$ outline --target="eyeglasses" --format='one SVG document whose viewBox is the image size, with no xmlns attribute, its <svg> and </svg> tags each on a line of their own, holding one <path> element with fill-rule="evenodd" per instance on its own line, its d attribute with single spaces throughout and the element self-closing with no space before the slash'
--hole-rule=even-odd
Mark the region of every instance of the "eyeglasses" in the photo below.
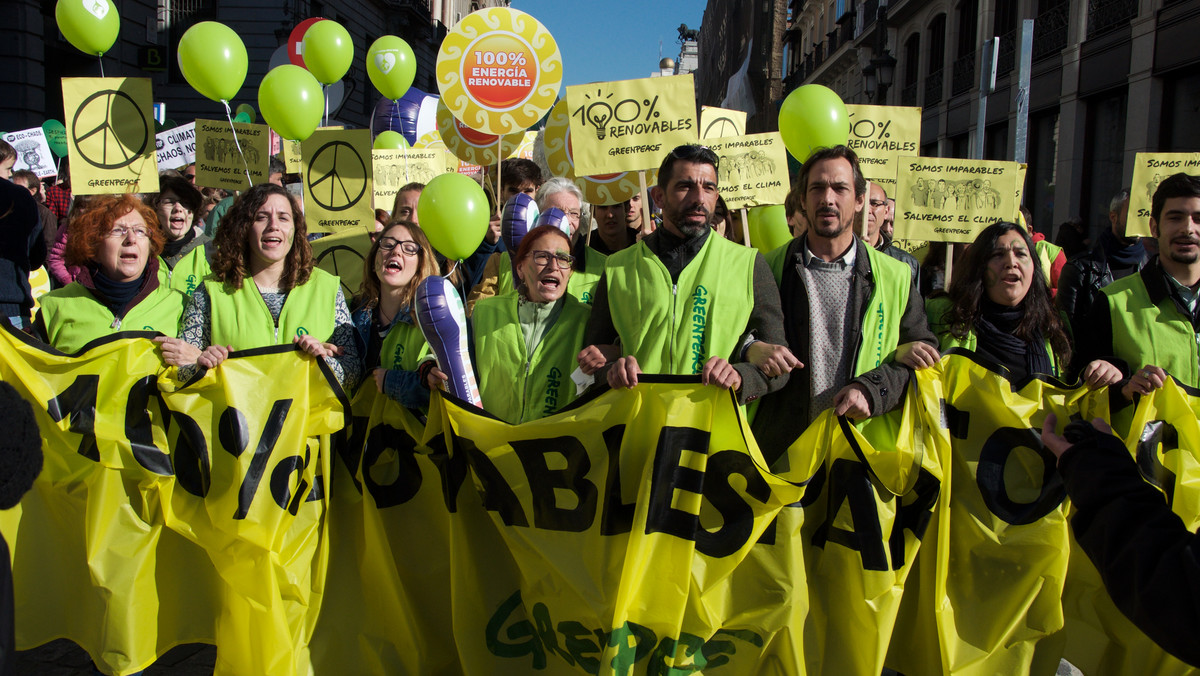
<svg viewBox="0 0 1200 676">
<path fill-rule="evenodd" d="M 133 239 L 138 240 L 147 238 L 150 234 L 145 226 L 134 226 L 130 227 L 120 226 L 115 226 L 108 232 L 107 237 L 117 239 L 123 239 L 128 235 L 132 235 Z"/>
<path fill-rule="evenodd" d="M 390 252 L 399 246 L 403 254 L 410 256 L 417 256 L 420 252 L 422 247 L 412 240 L 403 241 L 390 237 L 384 237 L 379 242 L 379 249 L 385 252 Z"/>
<path fill-rule="evenodd" d="M 575 259 L 572 255 L 541 250 L 532 252 L 531 256 L 535 264 L 540 267 L 545 267 L 554 261 L 556 269 L 566 269 L 570 267 Z"/>
<path fill-rule="evenodd" d="M 177 205 L 182 206 L 186 210 L 190 211 L 191 210 L 187 205 L 182 203 L 179 199 L 166 198 L 162 198 L 158 201 L 160 206 L 172 209 Z"/>
</svg>

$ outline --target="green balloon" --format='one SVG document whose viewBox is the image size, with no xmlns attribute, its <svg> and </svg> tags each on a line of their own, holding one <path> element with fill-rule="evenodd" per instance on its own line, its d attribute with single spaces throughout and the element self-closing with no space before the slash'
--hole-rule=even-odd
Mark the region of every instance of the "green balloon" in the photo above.
<svg viewBox="0 0 1200 676">
<path fill-rule="evenodd" d="M 67 156 L 68 150 L 65 127 L 61 121 L 50 119 L 44 122 L 42 127 L 46 137 L 48 146 L 53 153 L 60 158 Z"/>
<path fill-rule="evenodd" d="M 410 147 L 406 139 L 401 133 L 391 130 L 381 132 L 376 137 L 373 144 L 373 148 L 381 150 L 392 149 L 404 149 Z"/>
<path fill-rule="evenodd" d="M 772 251 L 788 243 L 792 238 L 792 234 L 787 222 L 785 206 L 781 205 L 753 207 L 748 212 L 748 227 L 750 235 L 750 244 L 764 254 Z"/>
<path fill-rule="evenodd" d="M 59 29 L 70 43 L 81 51 L 90 55 L 100 56 L 110 49 L 118 37 L 120 22 L 118 9 L 108 0 L 58 0 L 55 9 L 56 21 Z"/>
<path fill-rule="evenodd" d="M 237 123 L 252 123 L 250 116 L 245 113 L 238 113 L 233 117 L 233 121 Z"/>
<path fill-rule="evenodd" d="M 261 81 L 258 93 L 258 107 L 264 121 L 282 137 L 289 140 L 301 141 L 309 137 L 320 123 L 325 108 L 321 86 L 309 71 L 289 63 L 273 68 Z"/>
<path fill-rule="evenodd" d="M 257 113 L 254 108 L 254 107 L 246 103 L 244 103 L 237 106 L 235 113 L 239 115 L 244 114 L 247 116 L 249 122 L 253 123 L 257 121 Z"/>
<path fill-rule="evenodd" d="M 341 24 L 331 20 L 321 20 L 311 25 L 304 34 L 302 52 L 305 65 L 321 84 L 330 85 L 342 79 L 348 71 L 353 59 L 353 46 L 349 33 Z"/>
<path fill-rule="evenodd" d="M 477 248 L 487 231 L 489 223 L 489 211 L 487 198 L 480 184 L 468 176 L 455 173 L 443 173 L 432 179 L 422 191 L 418 201 L 418 212 L 420 225 L 434 248 L 450 259 L 463 260 L 470 256 Z"/>
<path fill-rule="evenodd" d="M 177 48 L 179 65 L 186 80 L 199 94 L 216 101 L 228 101 L 233 99 L 244 83 L 248 68 L 248 60 L 246 48 L 240 36 L 230 28 L 218 22 L 206 21 L 197 24 L 188 29 L 180 39 Z"/>
<path fill-rule="evenodd" d="M 849 135 L 849 117 L 844 103 L 834 91 L 821 85 L 811 84 L 802 86 L 792 91 L 781 104 L 778 121 L 781 136 L 787 150 L 800 162 L 804 162 L 816 148 L 847 144 Z"/>
<path fill-rule="evenodd" d="M 373 85 L 387 99 L 396 100 L 404 96 L 414 81 L 416 70 L 416 59 L 412 48 L 402 39 L 393 35 L 387 35 L 378 39 L 371 44 L 366 56 L 366 70 Z"/>
</svg>

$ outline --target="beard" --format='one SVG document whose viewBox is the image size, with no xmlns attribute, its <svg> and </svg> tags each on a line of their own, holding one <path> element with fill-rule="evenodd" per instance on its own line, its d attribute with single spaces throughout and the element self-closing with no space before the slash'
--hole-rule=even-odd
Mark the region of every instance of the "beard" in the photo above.
<svg viewBox="0 0 1200 676">
<path fill-rule="evenodd" d="M 671 205 L 664 209 L 664 219 L 673 224 L 685 237 L 692 238 L 700 235 L 708 229 L 712 214 L 703 203 L 688 204 L 678 207 Z M 687 220 L 689 216 L 693 217 L 699 213 L 703 213 L 703 222 L 699 223 Z"/>
</svg>

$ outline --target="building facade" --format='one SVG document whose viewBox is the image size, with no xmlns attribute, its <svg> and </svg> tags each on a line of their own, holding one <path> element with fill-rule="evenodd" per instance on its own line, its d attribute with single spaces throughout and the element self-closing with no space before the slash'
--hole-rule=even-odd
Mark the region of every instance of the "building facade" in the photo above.
<svg viewBox="0 0 1200 676">
<path fill-rule="evenodd" d="M 187 84 L 178 67 L 175 47 L 186 29 L 201 21 L 219 21 L 238 32 L 246 46 L 250 63 L 245 83 L 231 106 L 247 102 L 257 108 L 257 86 L 273 61 L 278 61 L 293 28 L 306 18 L 319 17 L 336 20 L 349 31 L 355 48 L 355 58 L 343 82 L 343 102 L 329 113 L 332 120 L 354 127 L 367 127 L 379 97 L 365 71 L 365 53 L 370 44 L 383 35 L 397 35 L 410 43 L 418 60 L 414 87 L 436 94 L 435 67 L 437 51 L 448 29 L 469 12 L 488 6 L 508 6 L 507 0 L 245 0 L 233 3 L 219 0 L 122 0 L 116 4 L 122 16 L 118 40 L 103 58 L 104 75 L 151 78 L 155 101 L 166 104 L 166 118 L 183 123 L 198 118 L 223 118 L 224 107 L 199 95 Z M 99 77 L 101 63 L 71 46 L 57 29 L 54 0 L 5 0 L 7 21 L 0 27 L 0 53 L 6 66 L 0 69 L 0 130 L 10 131 L 41 125 L 45 119 L 63 119 L 60 77 Z"/>
<path fill-rule="evenodd" d="M 1035 229 L 1048 233 L 1070 217 L 1080 216 L 1094 233 L 1104 226 L 1110 196 L 1129 184 L 1136 152 L 1200 151 L 1200 126 L 1194 124 L 1200 101 L 1200 4 L 1191 0 L 792 0 L 784 53 L 784 95 L 801 84 L 817 83 L 832 87 L 847 103 L 866 103 L 863 72 L 879 50 L 881 27 L 887 52 L 896 59 L 894 81 L 883 96 L 888 105 L 922 106 L 921 152 L 925 156 L 971 157 L 979 108 L 979 85 L 983 43 L 998 36 L 997 87 L 987 100 L 983 155 L 986 159 L 1012 159 L 1017 131 L 1017 70 L 1019 34 L 1023 19 L 1035 20 L 1029 102 L 1025 204 L 1033 212 Z"/>
<path fill-rule="evenodd" d="M 740 0 L 707 0 L 699 33 L 699 64 L 696 74 L 697 104 L 742 110 L 748 113 L 747 131 L 753 133 L 777 130 L 778 104 L 782 97 L 784 39 L 788 12 L 787 0 L 764 0 L 760 2 L 744 2 Z"/>
</svg>

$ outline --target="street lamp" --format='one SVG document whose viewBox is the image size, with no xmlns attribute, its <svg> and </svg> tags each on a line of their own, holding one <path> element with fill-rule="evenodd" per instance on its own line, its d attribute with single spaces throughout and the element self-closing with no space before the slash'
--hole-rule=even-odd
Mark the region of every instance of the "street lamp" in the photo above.
<svg viewBox="0 0 1200 676">
<path fill-rule="evenodd" d="M 862 71 L 864 78 L 864 87 L 867 100 L 870 103 L 874 103 L 878 84 L 877 77 L 876 68 L 873 62 L 863 68 Z"/>
<path fill-rule="evenodd" d="M 877 37 L 876 45 L 873 51 L 875 55 L 863 69 L 864 83 L 865 92 L 868 100 L 878 105 L 886 105 L 886 96 L 888 90 L 894 82 L 895 66 L 898 61 L 887 51 L 887 5 L 881 5 L 878 9 L 875 28 Z"/>
<path fill-rule="evenodd" d="M 881 55 L 871 60 L 871 64 L 867 67 L 872 69 L 873 73 L 873 78 L 877 78 L 877 97 L 876 102 L 880 105 L 885 105 L 887 91 L 894 82 L 894 78 L 895 68 L 897 61 L 888 51 L 884 50 Z"/>
</svg>

